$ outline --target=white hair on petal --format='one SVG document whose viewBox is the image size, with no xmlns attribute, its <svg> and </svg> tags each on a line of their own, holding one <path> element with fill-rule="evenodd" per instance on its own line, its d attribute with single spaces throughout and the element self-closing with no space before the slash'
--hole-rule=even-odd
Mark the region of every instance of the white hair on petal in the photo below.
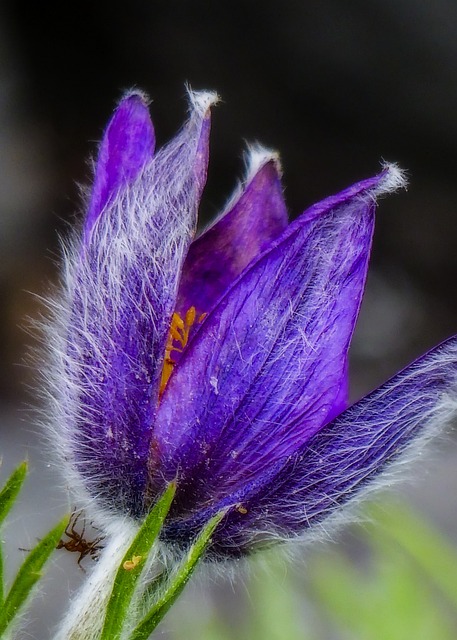
<svg viewBox="0 0 457 640">
<path fill-rule="evenodd" d="M 99 491 L 104 479 L 97 476 L 97 456 L 102 455 L 104 444 L 89 438 L 90 421 L 94 419 L 95 406 L 81 404 L 81 398 L 103 394 L 104 380 L 112 373 L 106 358 L 106 348 L 113 340 L 112 331 L 121 316 L 121 310 L 128 308 L 137 318 L 147 317 L 159 333 L 168 331 L 168 325 L 173 309 L 168 309 L 162 314 L 163 300 L 174 300 L 178 284 L 180 268 L 196 225 L 200 192 L 194 174 L 194 162 L 207 109 L 216 99 L 216 93 L 190 93 L 193 110 L 183 130 L 148 163 L 133 182 L 122 188 L 99 216 L 92 230 L 88 246 L 81 249 L 81 233 L 76 233 L 73 239 L 64 243 L 60 293 L 51 297 L 48 303 L 51 319 L 45 327 L 45 348 L 49 354 L 49 366 L 43 373 L 46 383 L 47 410 L 52 417 L 45 420 L 49 437 L 68 486 L 81 506 L 102 516 L 100 522 L 108 522 L 113 514 L 99 501 Z M 148 272 L 144 274 L 144 287 L 153 282 L 160 284 L 142 297 L 142 307 L 129 287 L 128 272 L 140 268 L 147 260 Z M 132 372 L 148 385 L 148 373 L 131 361 Z M 75 468 L 75 447 L 79 449 L 78 462 L 86 465 L 84 480 Z M 88 352 L 97 362 L 97 368 L 92 370 L 86 356 Z M 84 424 L 84 445 L 79 435 L 80 424 Z M 105 439 L 109 440 L 111 426 L 106 424 Z M 127 431 L 130 425 L 118 425 Z M 94 426 L 99 434 L 100 423 Z"/>
<path fill-rule="evenodd" d="M 55 633 L 54 640 L 99 640 L 104 620 L 104 615 L 108 601 L 111 595 L 115 575 L 123 558 L 134 538 L 138 530 L 131 520 L 119 518 L 112 521 L 108 529 L 108 542 L 103 550 L 97 563 L 77 594 L 72 599 L 72 603 Z"/>
<path fill-rule="evenodd" d="M 280 177 L 282 174 L 282 169 L 279 152 L 269 149 L 258 143 L 253 143 L 251 144 L 247 144 L 246 157 L 247 174 L 245 179 L 246 183 L 250 182 L 263 167 L 270 162 L 273 162 Z"/>
<path fill-rule="evenodd" d="M 220 97 L 217 92 L 209 91 L 198 91 L 192 90 L 189 84 L 186 87 L 191 107 L 195 110 L 196 113 L 202 116 L 207 113 L 210 107 L 215 105 L 220 101 Z"/>
<path fill-rule="evenodd" d="M 416 377 L 419 385 L 415 396 L 407 404 L 398 406 L 398 413 L 390 414 L 388 419 L 379 412 L 375 443 L 387 433 L 390 437 L 384 459 L 378 459 L 365 469 L 363 474 L 353 472 L 354 482 L 334 496 L 335 508 L 325 507 L 321 519 L 315 505 L 306 504 L 305 472 L 303 482 L 289 499 L 282 496 L 275 505 L 276 513 L 284 512 L 290 523 L 290 514 L 296 513 L 296 534 L 293 538 L 278 531 L 277 516 L 274 524 L 262 515 L 253 524 L 251 534 L 252 544 L 289 543 L 293 543 L 301 553 L 304 546 L 318 542 L 333 539 L 342 527 L 361 519 L 360 514 L 360 504 L 370 498 L 372 494 L 391 487 L 399 481 L 405 479 L 405 467 L 414 471 L 414 465 L 429 448 L 431 441 L 438 442 L 457 418 L 457 338 L 449 344 L 442 345 L 384 385 L 373 396 L 373 403 L 380 400 L 388 403 L 394 391 L 406 381 L 414 382 Z M 339 477 L 350 480 L 350 467 L 344 466 L 345 450 L 349 466 L 355 455 L 361 456 L 369 450 L 369 444 L 362 442 L 356 427 L 363 428 L 363 423 L 357 426 L 356 421 L 358 403 L 341 415 L 337 432 L 342 436 L 338 445 L 338 458 L 341 464 L 335 464 L 332 455 L 325 457 L 325 452 L 316 451 L 322 475 L 338 484 Z M 438 378 L 447 374 L 449 379 L 445 389 L 439 393 L 434 389 L 420 387 L 421 376 L 434 376 Z M 403 432 L 412 434 L 408 443 L 397 442 Z M 302 511 L 298 510 L 301 490 L 303 494 Z M 307 508 L 313 514 L 310 522 L 307 517 Z M 310 474 L 309 485 L 317 480 Z M 324 475 L 325 465 L 328 465 L 328 473 Z M 369 396 L 358 405 L 369 401 Z M 249 546 L 249 537 L 246 541 Z"/>
<path fill-rule="evenodd" d="M 269 493 L 263 493 L 257 507 L 255 497 L 246 500 L 256 514 L 235 539 L 225 538 L 222 545 L 228 552 L 232 547 L 236 557 L 240 547 L 253 554 L 278 543 L 285 554 L 292 557 L 304 551 L 309 545 L 333 540 L 343 526 L 367 519 L 360 511 L 360 505 L 381 490 L 389 489 L 401 480 L 405 480 L 405 468 L 412 471 L 413 478 L 419 458 L 424 464 L 424 452 L 431 453 L 430 443 L 440 444 L 457 416 L 457 336 L 421 358 L 337 418 L 334 429 L 326 432 L 326 428 L 310 442 L 303 460 L 297 458 L 284 475 L 279 474 Z M 230 569 L 233 560 L 227 558 L 225 553 L 217 558 L 214 571 Z M 281 514 L 285 514 L 286 530 L 281 529 Z M 235 568 L 237 572 L 245 563 L 237 561 Z M 234 493 L 233 505 L 239 501 Z M 327 480 L 331 490 L 326 492 Z"/>
<path fill-rule="evenodd" d="M 135 87 L 132 87 L 125 92 L 119 99 L 118 104 L 119 106 L 123 102 L 131 97 L 136 96 L 140 97 L 140 98 L 144 104 L 149 106 L 152 101 L 151 97 L 144 91 Z"/>
<path fill-rule="evenodd" d="M 383 162 L 382 165 L 383 172 L 385 172 L 385 176 L 381 179 L 375 188 L 369 191 L 376 197 L 383 196 L 398 191 L 398 190 L 407 188 L 408 182 L 405 171 L 400 168 L 396 163 Z"/>
</svg>

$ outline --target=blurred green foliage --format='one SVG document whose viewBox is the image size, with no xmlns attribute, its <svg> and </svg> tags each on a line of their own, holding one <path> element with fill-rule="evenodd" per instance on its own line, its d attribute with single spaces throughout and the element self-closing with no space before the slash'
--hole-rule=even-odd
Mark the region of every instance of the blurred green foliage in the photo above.
<svg viewBox="0 0 457 640">
<path fill-rule="evenodd" d="M 174 640 L 304 640 L 450 640 L 457 638 L 457 548 L 438 530 L 406 504 L 385 502 L 367 507 L 369 522 L 358 526 L 345 544 L 321 546 L 311 552 L 304 550 L 305 559 L 293 563 L 274 550 L 255 562 L 252 577 L 245 581 L 244 594 L 248 600 L 244 610 L 232 615 L 206 603 L 204 607 L 180 609 L 171 624 L 170 637 Z"/>
</svg>

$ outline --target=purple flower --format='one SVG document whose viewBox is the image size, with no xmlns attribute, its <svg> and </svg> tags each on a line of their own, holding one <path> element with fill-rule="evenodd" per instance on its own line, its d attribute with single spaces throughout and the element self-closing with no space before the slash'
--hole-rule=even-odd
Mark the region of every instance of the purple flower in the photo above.
<svg viewBox="0 0 457 640">
<path fill-rule="evenodd" d="M 68 467 L 69 485 L 107 515 L 141 518 L 170 479 L 177 479 L 177 495 L 163 533 L 163 540 L 184 545 L 217 510 L 232 507 L 214 535 L 213 552 L 235 556 L 274 540 L 296 538 L 322 529 L 328 519 L 340 517 L 341 507 L 379 485 L 379 479 L 396 461 L 402 462 L 452 419 L 457 407 L 457 340 L 452 337 L 348 409 L 348 349 L 361 303 L 372 238 L 376 197 L 403 186 L 403 179 L 395 165 L 386 166 L 382 172 L 312 206 L 288 224 L 277 155 L 260 148 L 250 149 L 247 178 L 213 225 L 194 239 L 198 207 L 206 175 L 210 122 L 209 109 L 217 96 L 209 93 L 190 93 L 191 111 L 187 124 L 170 143 L 155 153 L 153 128 L 144 96 L 134 91 L 121 101 L 108 126 L 100 146 L 93 187 L 83 228 L 66 255 L 65 291 L 58 308 L 58 323 L 50 337 L 54 354 L 54 398 L 58 413 L 55 430 Z"/>
</svg>

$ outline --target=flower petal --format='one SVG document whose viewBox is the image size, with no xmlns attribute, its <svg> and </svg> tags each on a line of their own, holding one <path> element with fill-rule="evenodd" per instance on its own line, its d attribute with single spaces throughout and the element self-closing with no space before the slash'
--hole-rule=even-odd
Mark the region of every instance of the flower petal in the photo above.
<svg viewBox="0 0 457 640">
<path fill-rule="evenodd" d="M 216 512 L 232 504 L 234 508 L 213 536 L 213 553 L 238 557 L 254 548 L 276 541 L 291 539 L 302 541 L 328 536 L 335 526 L 351 519 L 342 517 L 341 510 L 349 504 L 357 505 L 362 497 L 391 484 L 399 467 L 419 456 L 428 442 L 438 434 L 443 432 L 457 416 L 457 335 L 417 360 L 321 429 L 313 438 L 282 461 L 278 461 L 251 481 L 185 520 L 181 518 L 171 522 L 164 533 L 164 538 L 174 542 L 184 541 Z"/>
<path fill-rule="evenodd" d="M 125 513 L 141 513 L 144 505 L 150 432 L 156 405 L 170 318 L 174 308 L 182 263 L 196 226 L 197 208 L 205 178 L 209 127 L 209 107 L 216 97 L 212 94 L 192 94 L 193 109 L 186 127 L 145 166 L 135 182 L 125 186 L 109 204 L 92 231 L 91 243 L 81 252 L 78 247 L 68 267 L 67 300 L 63 320 L 63 357 L 60 368 L 68 396 L 61 401 L 67 412 L 61 421 L 68 426 L 69 454 L 100 504 L 113 506 Z"/>
<path fill-rule="evenodd" d="M 240 278 L 209 316 L 186 351 L 170 380 L 158 411 L 155 429 L 152 468 L 157 465 L 157 476 L 174 477 L 178 469 L 182 489 L 188 483 L 189 493 L 182 502 L 202 501 L 222 495 L 259 474 L 276 460 L 292 452 L 332 418 L 341 407 L 341 394 L 345 393 L 347 352 L 358 312 L 365 279 L 372 234 L 375 196 L 390 189 L 398 170 L 391 166 L 378 176 L 362 182 L 306 211 Z"/>
<path fill-rule="evenodd" d="M 84 229 L 85 239 L 89 241 L 90 233 L 95 223 L 110 199 L 124 186 L 129 182 L 133 182 L 144 167 L 153 157 L 155 142 L 155 135 L 153 125 L 149 115 L 148 102 L 145 95 L 139 92 L 131 92 L 122 99 L 106 129 L 104 136 L 99 148 L 93 187 Z"/>
<path fill-rule="evenodd" d="M 234 196 L 225 211 L 217 221 L 192 243 L 184 264 L 176 308 L 183 316 L 192 305 L 196 307 L 198 313 L 209 312 L 217 301 L 248 265 L 255 258 L 276 238 L 283 232 L 287 225 L 287 212 L 282 193 L 278 158 L 276 154 L 260 148 L 251 150 L 249 170 L 245 185 L 241 191 Z"/>
</svg>

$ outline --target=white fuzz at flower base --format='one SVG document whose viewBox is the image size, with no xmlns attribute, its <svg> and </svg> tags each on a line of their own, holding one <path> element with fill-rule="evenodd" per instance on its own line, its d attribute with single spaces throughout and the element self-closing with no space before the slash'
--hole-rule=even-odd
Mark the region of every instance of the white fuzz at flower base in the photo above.
<svg viewBox="0 0 457 640">
<path fill-rule="evenodd" d="M 99 560 L 93 571 L 83 585 L 79 593 L 75 595 L 71 606 L 53 640 L 99 640 L 101 633 L 107 604 L 112 591 L 115 576 L 121 561 L 139 529 L 131 519 L 119 519 L 117 523 L 111 523 L 112 530 L 108 535 L 109 542 L 102 552 Z"/>
</svg>

